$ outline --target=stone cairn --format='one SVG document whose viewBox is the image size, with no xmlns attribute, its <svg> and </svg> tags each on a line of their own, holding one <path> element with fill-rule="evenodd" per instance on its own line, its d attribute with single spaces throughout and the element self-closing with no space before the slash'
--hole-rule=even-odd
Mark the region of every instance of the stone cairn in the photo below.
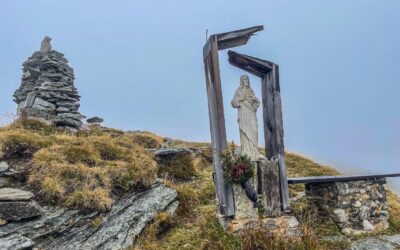
<svg viewBox="0 0 400 250">
<path fill-rule="evenodd" d="M 29 117 L 40 118 L 60 127 L 67 127 L 76 129 L 81 127 L 82 123 L 81 119 L 86 118 L 78 112 L 80 105 L 79 103 L 80 99 L 77 90 L 74 86 L 74 73 L 72 68 L 68 66 L 68 62 L 60 52 L 51 49 L 50 38 L 46 36 L 42 42 L 40 51 L 36 51 L 28 60 L 23 63 L 23 73 L 21 85 L 14 93 L 14 101 L 18 104 L 17 113 L 20 114 L 25 113 Z"/>
</svg>

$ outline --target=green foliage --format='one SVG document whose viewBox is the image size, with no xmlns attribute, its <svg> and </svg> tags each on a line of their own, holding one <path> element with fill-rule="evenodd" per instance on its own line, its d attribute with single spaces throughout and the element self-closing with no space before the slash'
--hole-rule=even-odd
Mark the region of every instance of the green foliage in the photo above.
<svg viewBox="0 0 400 250">
<path fill-rule="evenodd" d="M 230 185 L 233 183 L 242 183 L 254 177 L 255 171 L 254 166 L 251 161 L 250 157 L 246 155 L 241 155 L 235 156 L 231 151 L 225 151 L 222 156 L 222 164 L 224 167 L 224 179 L 226 184 Z"/>
</svg>

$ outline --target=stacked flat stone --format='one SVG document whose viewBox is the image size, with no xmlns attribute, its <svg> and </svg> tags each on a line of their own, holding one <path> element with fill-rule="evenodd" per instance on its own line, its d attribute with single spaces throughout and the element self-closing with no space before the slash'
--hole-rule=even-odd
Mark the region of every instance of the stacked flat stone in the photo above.
<svg viewBox="0 0 400 250">
<path fill-rule="evenodd" d="M 44 38 L 40 52 L 36 51 L 28 60 L 23 63 L 23 74 L 20 88 L 15 91 L 14 95 L 14 101 L 18 104 L 17 113 L 25 112 L 29 117 L 42 118 L 58 126 L 77 128 L 81 127 L 82 123 L 81 119 L 86 118 L 78 112 L 80 105 L 79 103 L 80 99 L 77 90 L 74 86 L 74 73 L 72 68 L 68 66 L 68 62 L 61 53 L 51 49 L 50 40 L 49 36 Z"/>
<path fill-rule="evenodd" d="M 370 231 L 387 229 L 389 226 L 388 221 L 389 217 L 387 200 L 385 187 L 386 181 L 385 177 L 377 179 L 341 182 L 319 183 L 310 183 L 306 184 L 306 196 L 310 203 L 319 208 L 321 213 L 320 216 L 328 216 L 332 218 L 342 230 L 343 233 L 347 235 L 364 233 Z"/>
</svg>

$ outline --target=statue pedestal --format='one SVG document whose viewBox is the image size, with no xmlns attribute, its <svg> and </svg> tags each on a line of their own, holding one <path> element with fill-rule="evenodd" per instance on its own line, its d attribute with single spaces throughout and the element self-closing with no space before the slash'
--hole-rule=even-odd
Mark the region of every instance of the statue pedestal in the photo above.
<svg viewBox="0 0 400 250">
<path fill-rule="evenodd" d="M 234 196 L 236 213 L 235 214 L 235 219 L 249 219 L 251 218 L 256 219 L 259 217 L 258 212 L 258 208 L 254 208 L 254 204 L 247 196 L 240 184 L 233 184 L 232 186 L 233 188 L 233 192 Z M 254 181 L 253 184 L 254 186 Z"/>
</svg>

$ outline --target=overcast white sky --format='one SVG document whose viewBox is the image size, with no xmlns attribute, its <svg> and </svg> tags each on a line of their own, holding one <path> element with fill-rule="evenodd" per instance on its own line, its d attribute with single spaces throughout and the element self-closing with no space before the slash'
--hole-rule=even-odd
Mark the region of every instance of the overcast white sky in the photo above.
<svg viewBox="0 0 400 250">
<path fill-rule="evenodd" d="M 366 0 L 348 1 L 217 1 L 213 0 L 193 1 L 49 1 L 22 1 L 0 0 L 0 113 L 15 112 L 16 107 L 11 96 L 20 83 L 21 65 L 39 46 L 44 35 L 53 37 L 53 48 L 65 54 L 76 74 L 75 84 L 81 95 L 81 112 L 88 116 L 98 115 L 104 118 L 106 125 L 128 130 L 149 130 L 166 136 L 191 140 L 208 141 L 210 137 L 202 57 L 206 28 L 211 34 L 263 24 L 266 29 L 250 40 L 249 44 L 234 50 L 272 61 L 280 65 L 286 148 L 343 169 L 361 168 L 367 172 L 387 172 L 400 171 L 400 81 L 400 0 L 370 1 Z M 225 50 L 220 55 L 228 137 L 238 142 L 238 130 L 236 122 L 236 111 L 230 107 L 230 101 L 239 83 L 241 71 L 228 64 Z M 258 96 L 260 87 L 257 79 L 251 78 L 252 85 Z"/>
</svg>

